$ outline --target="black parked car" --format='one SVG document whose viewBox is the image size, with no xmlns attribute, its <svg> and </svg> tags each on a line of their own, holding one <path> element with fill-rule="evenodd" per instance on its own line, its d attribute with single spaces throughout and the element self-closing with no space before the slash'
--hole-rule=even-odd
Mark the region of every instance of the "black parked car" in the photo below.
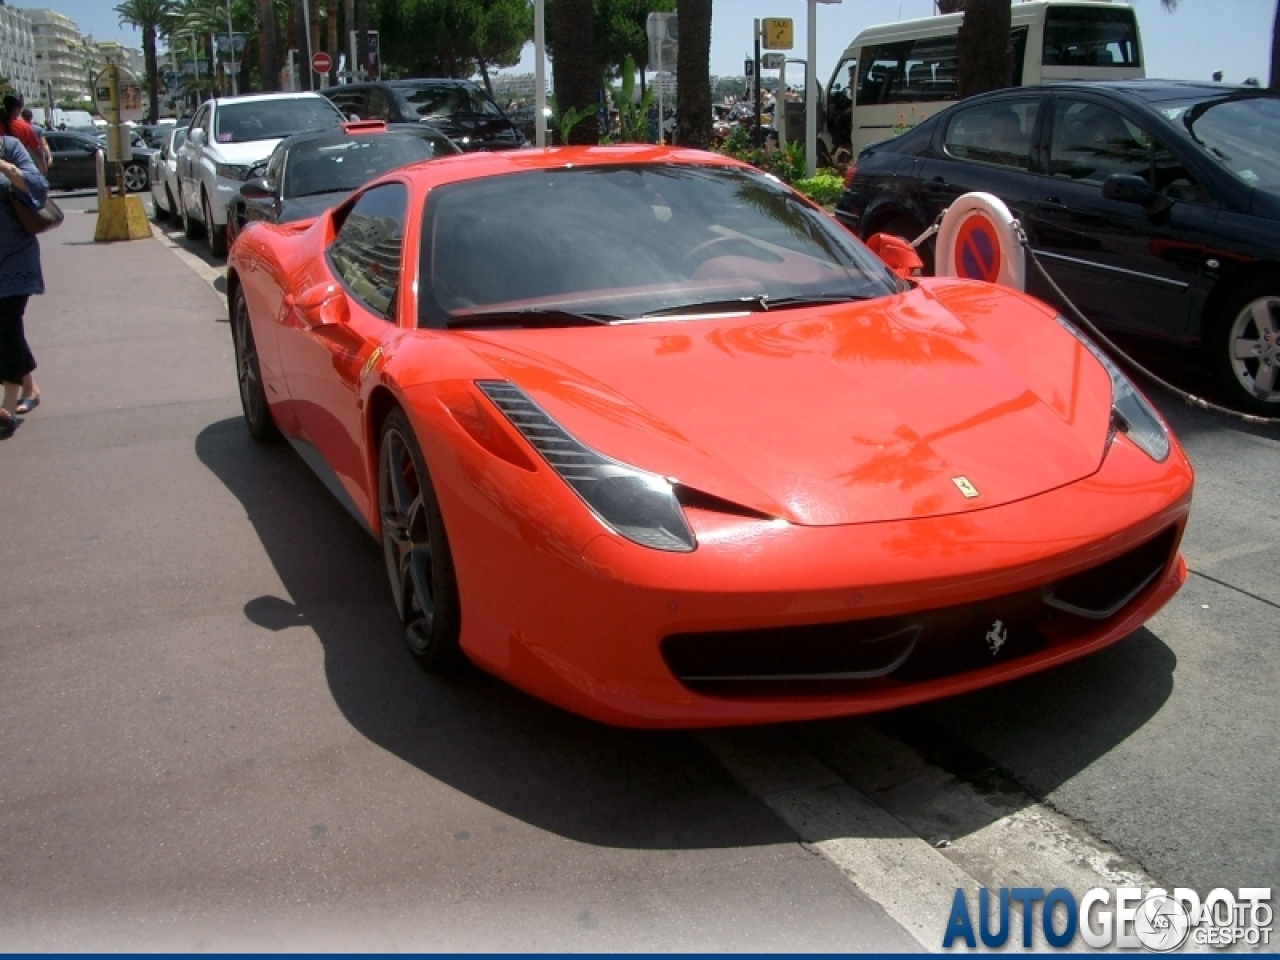
<svg viewBox="0 0 1280 960">
<path fill-rule="evenodd" d="M 71 131 L 45 130 L 45 137 L 53 159 L 47 177 L 51 188 L 60 190 L 95 189 L 97 185 L 96 154 L 105 149 L 104 138 Z M 150 160 L 155 151 L 136 145 L 132 148 L 133 158 L 123 166 L 125 188 L 131 193 L 148 189 Z M 107 173 L 109 179 L 115 176 L 110 164 Z"/>
<path fill-rule="evenodd" d="M 305 133 L 287 137 L 277 145 L 267 163 L 264 177 L 248 181 L 228 209 L 229 244 L 248 221 L 289 222 L 314 217 L 335 206 L 363 184 L 392 168 L 462 152 L 446 136 L 427 124 L 349 123 L 335 130 Z"/>
<path fill-rule="evenodd" d="M 1165 81 L 1135 80 L 1008 89 L 959 102 L 899 137 L 864 148 L 837 207 L 836 218 L 862 237 L 883 231 L 914 239 L 960 194 L 981 190 L 999 196 L 1023 223 L 1038 257 L 1071 300 L 1100 326 L 1202 346 L 1204 359 L 1228 384 L 1240 406 L 1280 416 L 1280 96 L 1255 88 Z M 1052 302 L 1051 291 L 1029 266 L 1028 292 Z M 924 251 L 927 269 L 932 269 L 932 248 Z"/>
<path fill-rule="evenodd" d="M 526 139 L 481 87 L 467 80 L 432 78 L 346 84 L 320 90 L 351 119 L 380 119 L 389 123 L 429 122 L 452 140 L 464 151 L 511 149 L 526 146 Z"/>
</svg>

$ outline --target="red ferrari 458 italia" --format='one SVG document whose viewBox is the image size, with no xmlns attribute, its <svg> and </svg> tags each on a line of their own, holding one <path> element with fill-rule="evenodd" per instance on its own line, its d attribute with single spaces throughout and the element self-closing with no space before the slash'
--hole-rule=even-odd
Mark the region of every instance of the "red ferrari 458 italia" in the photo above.
<svg viewBox="0 0 1280 960">
<path fill-rule="evenodd" d="M 715 154 L 653 147 L 596 147 L 449 157 L 387 173 L 312 222 L 249 227 L 229 257 L 229 306 L 245 421 L 256 439 L 283 433 L 383 546 L 392 593 L 414 655 L 428 669 L 466 658 L 531 694 L 597 720 L 635 727 L 697 727 L 849 715 L 915 703 L 1023 676 L 1098 650 L 1135 630 L 1177 591 L 1186 574 L 1178 549 L 1192 497 L 1192 468 L 1158 415 L 1109 359 L 1048 306 L 1007 289 L 963 280 L 900 277 L 816 206 L 762 172 Z"/>
</svg>

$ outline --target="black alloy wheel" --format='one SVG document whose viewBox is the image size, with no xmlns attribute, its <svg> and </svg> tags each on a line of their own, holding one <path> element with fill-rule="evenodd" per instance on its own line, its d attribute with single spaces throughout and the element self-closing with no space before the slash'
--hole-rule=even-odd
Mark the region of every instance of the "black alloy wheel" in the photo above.
<svg viewBox="0 0 1280 960">
<path fill-rule="evenodd" d="M 207 194 L 202 194 L 202 211 L 205 224 L 205 231 L 209 249 L 212 256 L 216 258 L 224 258 L 227 254 L 227 234 L 226 227 L 218 228 L 213 218 L 212 209 Z"/>
<path fill-rule="evenodd" d="M 263 385 L 257 351 L 245 295 L 242 287 L 237 286 L 233 295 L 231 323 L 239 390 L 245 422 L 250 435 L 255 441 L 264 442 L 279 438 L 279 432 L 272 417 Z"/>
<path fill-rule="evenodd" d="M 389 414 L 381 430 L 378 465 L 378 503 L 383 550 L 394 601 L 406 631 L 406 640 L 414 658 L 423 669 L 434 672 L 453 667 L 459 662 L 460 603 L 451 554 L 440 509 L 418 444 L 404 412 L 396 409 Z"/>
</svg>

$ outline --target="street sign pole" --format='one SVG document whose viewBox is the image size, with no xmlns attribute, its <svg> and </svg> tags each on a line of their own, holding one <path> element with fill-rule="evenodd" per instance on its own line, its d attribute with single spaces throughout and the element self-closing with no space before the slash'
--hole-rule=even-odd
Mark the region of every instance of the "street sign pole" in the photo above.
<svg viewBox="0 0 1280 960">
<path fill-rule="evenodd" d="M 806 87 L 806 121 L 805 136 L 806 176 L 813 177 L 816 171 L 817 137 L 817 90 L 816 77 L 817 49 L 816 14 L 817 0 L 808 0 Z"/>
<path fill-rule="evenodd" d="M 545 64 L 545 23 L 544 0 L 535 0 L 535 17 L 534 32 L 535 54 L 535 145 L 540 148 L 547 146 Z"/>
</svg>

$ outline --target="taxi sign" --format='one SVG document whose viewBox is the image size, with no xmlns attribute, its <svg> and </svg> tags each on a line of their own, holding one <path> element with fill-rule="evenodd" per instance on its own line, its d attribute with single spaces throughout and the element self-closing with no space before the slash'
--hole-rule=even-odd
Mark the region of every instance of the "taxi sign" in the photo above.
<svg viewBox="0 0 1280 960">
<path fill-rule="evenodd" d="M 762 45 L 763 49 L 782 50 L 792 50 L 794 45 L 793 19 L 789 18 L 764 18 L 762 22 Z"/>
</svg>

